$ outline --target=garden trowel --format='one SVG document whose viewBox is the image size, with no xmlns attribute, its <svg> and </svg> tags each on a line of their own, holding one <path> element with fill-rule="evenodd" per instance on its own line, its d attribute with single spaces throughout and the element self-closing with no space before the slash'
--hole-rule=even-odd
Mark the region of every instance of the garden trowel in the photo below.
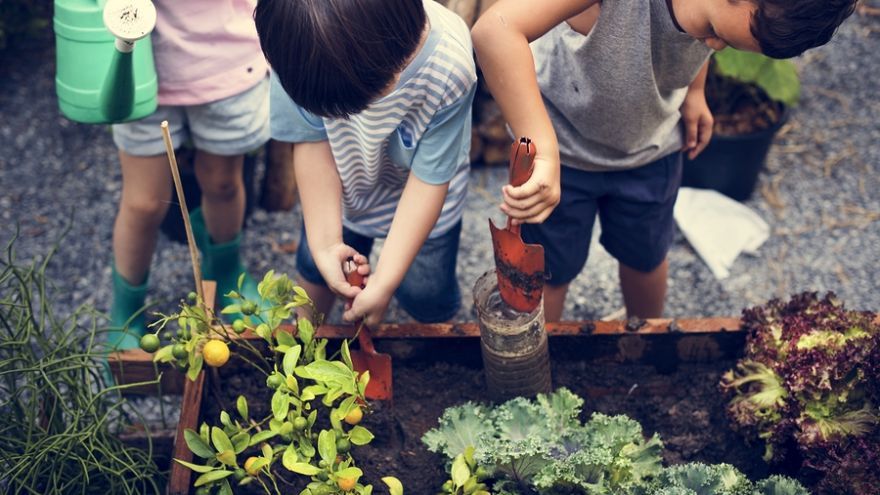
<svg viewBox="0 0 880 495">
<path fill-rule="evenodd" d="M 377 352 L 373 344 L 370 329 L 361 321 L 357 323 L 358 329 L 357 333 L 360 349 L 350 351 L 351 357 L 354 368 L 359 374 L 369 370 L 370 379 L 365 391 L 366 398 L 374 400 L 390 400 L 392 396 L 392 361 L 390 355 Z M 349 284 L 363 288 L 365 287 L 364 276 L 359 273 L 354 262 L 351 260 L 346 262 L 346 278 Z"/>
<path fill-rule="evenodd" d="M 540 304 L 544 285 L 544 253 L 543 246 L 535 244 L 524 244 L 520 234 L 520 226 L 513 224 L 509 216 L 504 230 L 499 228 L 489 219 L 494 252 L 500 297 L 507 305 L 520 312 L 530 313 Z M 514 186 L 519 186 L 525 183 L 532 175 L 535 153 L 535 147 L 529 138 L 521 137 L 518 142 L 514 142 L 511 148 L 509 166 L 509 183 Z"/>
</svg>

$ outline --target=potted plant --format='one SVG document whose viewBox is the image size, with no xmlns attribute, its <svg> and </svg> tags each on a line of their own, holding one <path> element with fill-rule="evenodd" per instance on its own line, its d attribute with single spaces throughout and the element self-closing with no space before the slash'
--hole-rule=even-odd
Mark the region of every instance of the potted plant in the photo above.
<svg viewBox="0 0 880 495">
<path fill-rule="evenodd" d="M 685 160 L 682 186 L 715 189 L 737 200 L 746 200 L 751 196 L 773 138 L 786 121 L 790 109 L 797 104 L 800 94 L 800 83 L 796 67 L 791 61 L 773 59 L 760 54 L 727 48 L 712 55 L 706 86 L 706 98 L 715 120 L 712 141 L 695 160 Z"/>
</svg>

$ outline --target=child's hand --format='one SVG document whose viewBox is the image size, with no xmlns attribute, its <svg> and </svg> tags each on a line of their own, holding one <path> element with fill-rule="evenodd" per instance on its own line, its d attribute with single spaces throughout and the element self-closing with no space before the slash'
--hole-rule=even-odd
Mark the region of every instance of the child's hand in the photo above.
<svg viewBox="0 0 880 495">
<path fill-rule="evenodd" d="M 364 323 L 369 327 L 379 325 L 382 321 L 383 317 L 394 291 L 386 289 L 377 279 L 376 283 L 367 284 L 365 288 L 354 298 L 350 305 L 346 304 L 346 309 L 342 316 L 345 321 L 353 322 L 363 318 Z"/>
<path fill-rule="evenodd" d="M 560 182 L 560 167 L 558 153 L 552 153 L 548 156 L 542 156 L 540 148 L 535 158 L 533 173 L 529 180 L 517 188 L 506 184 L 502 190 L 504 202 L 500 207 L 503 212 L 512 218 L 514 224 L 529 223 L 540 223 L 548 217 L 560 200 L 561 191 Z"/>
<path fill-rule="evenodd" d="M 329 289 L 340 296 L 347 299 L 353 299 L 361 292 L 361 288 L 349 284 L 343 270 L 344 263 L 349 260 L 353 261 L 357 266 L 358 272 L 365 276 L 369 275 L 370 269 L 367 258 L 359 253 L 353 248 L 343 243 L 339 243 L 312 253 L 316 265 Z"/>
<path fill-rule="evenodd" d="M 689 91 L 680 109 L 685 130 L 684 143 L 682 151 L 687 153 L 688 158 L 692 160 L 703 151 L 708 144 L 712 136 L 714 119 L 706 101 L 704 91 Z"/>
</svg>

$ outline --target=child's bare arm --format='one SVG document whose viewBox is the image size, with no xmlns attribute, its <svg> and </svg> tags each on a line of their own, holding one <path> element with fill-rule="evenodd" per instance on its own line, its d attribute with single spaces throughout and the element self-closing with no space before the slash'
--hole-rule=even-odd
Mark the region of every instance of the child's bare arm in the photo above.
<svg viewBox="0 0 880 495">
<path fill-rule="evenodd" d="M 596 4 L 599 0 L 550 0 L 538 3 L 521 0 L 501 0 L 491 7 L 477 22 L 472 31 L 473 41 L 484 79 L 516 136 L 528 136 L 535 142 L 537 150 L 534 173 L 528 182 L 519 187 L 505 186 L 504 191 L 505 203 L 501 209 L 519 222 L 537 223 L 543 221 L 558 203 L 560 194 L 558 145 L 555 133 L 540 94 L 533 57 L 528 44 L 557 25 Z"/>
<path fill-rule="evenodd" d="M 682 151 L 688 153 L 688 158 L 692 160 L 703 151 L 711 139 L 713 128 L 713 117 L 706 101 L 705 92 L 705 82 L 707 77 L 709 61 L 707 61 L 688 88 L 688 92 L 680 110 L 684 126 L 685 135 Z"/>
<path fill-rule="evenodd" d="M 350 309 L 342 316 L 347 320 L 352 321 L 362 317 L 367 325 L 375 325 L 380 323 L 390 300 L 438 219 L 447 193 L 448 183 L 435 185 L 429 184 L 410 174 L 397 207 L 390 230 L 374 272 L 370 277 L 365 289 L 355 298 Z"/>
<path fill-rule="evenodd" d="M 346 298 L 353 298 L 360 292 L 360 288 L 352 286 L 346 281 L 342 263 L 349 258 L 353 258 L 358 265 L 366 265 L 361 270 L 362 275 L 368 273 L 367 259 L 351 247 L 344 244 L 342 238 L 341 183 L 328 141 L 298 143 L 294 146 L 293 157 L 295 163 L 307 164 L 307 166 L 295 167 L 295 174 L 302 208 L 309 247 L 316 265 L 329 288 L 336 293 Z"/>
</svg>

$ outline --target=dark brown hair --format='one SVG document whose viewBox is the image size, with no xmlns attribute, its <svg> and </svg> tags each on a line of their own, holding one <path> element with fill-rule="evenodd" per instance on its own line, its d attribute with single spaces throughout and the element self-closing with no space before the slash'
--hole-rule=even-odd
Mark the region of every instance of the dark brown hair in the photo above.
<svg viewBox="0 0 880 495">
<path fill-rule="evenodd" d="M 808 49 L 826 44 L 839 26 L 854 11 L 857 0 L 754 0 L 757 5 L 751 24 L 751 32 L 759 43 L 763 53 L 771 57 L 780 59 L 793 57 L 801 54 Z"/>
<path fill-rule="evenodd" d="M 423 0 L 258 0 L 254 16 L 262 50 L 285 90 L 295 103 L 311 113 L 326 117 L 345 117 L 361 112 L 388 87 L 418 46 L 426 21 Z"/>
</svg>

